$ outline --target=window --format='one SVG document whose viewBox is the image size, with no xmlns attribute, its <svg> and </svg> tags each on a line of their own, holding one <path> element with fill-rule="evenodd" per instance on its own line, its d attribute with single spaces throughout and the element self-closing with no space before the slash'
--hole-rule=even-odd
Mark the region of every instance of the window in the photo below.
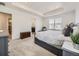
<svg viewBox="0 0 79 59">
<path fill-rule="evenodd" d="M 62 28 L 61 24 L 62 26 L 62 18 L 56 18 L 54 19 L 49 19 L 49 29 L 54 29 L 61 30 Z"/>
</svg>

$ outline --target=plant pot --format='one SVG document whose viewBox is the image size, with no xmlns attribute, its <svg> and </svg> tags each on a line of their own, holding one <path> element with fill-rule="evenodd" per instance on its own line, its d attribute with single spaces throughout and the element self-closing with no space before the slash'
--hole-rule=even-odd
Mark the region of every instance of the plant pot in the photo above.
<svg viewBox="0 0 79 59">
<path fill-rule="evenodd" d="M 79 44 L 74 44 L 76 43 L 73 44 L 75 49 L 79 50 Z"/>
</svg>

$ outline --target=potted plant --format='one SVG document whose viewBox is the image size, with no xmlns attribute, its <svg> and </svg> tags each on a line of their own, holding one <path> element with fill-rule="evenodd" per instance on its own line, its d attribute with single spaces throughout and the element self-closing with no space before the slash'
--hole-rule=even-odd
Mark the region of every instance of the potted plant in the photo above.
<svg viewBox="0 0 79 59">
<path fill-rule="evenodd" d="M 71 34 L 70 36 L 74 44 L 73 44 L 75 49 L 78 49 L 79 51 L 79 33 L 75 33 L 77 34 Z"/>
</svg>

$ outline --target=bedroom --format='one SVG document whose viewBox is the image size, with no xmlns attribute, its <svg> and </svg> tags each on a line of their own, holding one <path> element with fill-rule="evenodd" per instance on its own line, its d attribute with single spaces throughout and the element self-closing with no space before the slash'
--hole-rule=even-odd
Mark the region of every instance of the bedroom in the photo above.
<svg viewBox="0 0 79 59">
<path fill-rule="evenodd" d="M 63 30 L 65 27 L 71 23 L 78 24 L 79 22 L 78 18 L 79 14 L 79 6 L 78 8 L 79 3 L 75 2 L 5 2 L 2 4 L 1 2 L 0 8 L 0 12 L 12 14 L 12 37 L 10 41 L 7 43 L 9 44 L 8 49 L 9 52 L 8 55 L 13 56 L 18 56 L 22 55 L 23 57 L 23 55 L 28 56 L 28 55 L 33 56 L 44 56 L 42 55 L 47 56 L 45 55 L 50 56 L 55 56 L 60 55 L 58 56 L 67 55 L 79 55 L 79 50 L 73 49 L 75 48 L 69 49 L 64 50 L 64 49 L 69 47 L 70 48 L 72 47 L 70 46 L 63 46 L 65 45 L 72 44 L 70 43 L 69 43 L 71 40 L 68 39 L 70 38 L 68 37 L 64 37 Z M 3 31 L 4 31 L 3 28 L 4 27 L 1 22 L 0 25 L 0 30 Z M 23 34 L 25 38 L 21 39 L 21 33 L 25 33 L 26 34 Z M 26 38 L 26 36 L 29 36 L 29 34 L 27 34 L 27 32 L 31 32 L 30 33 L 30 37 Z M 63 43 L 65 39 L 67 41 L 69 40 L 70 41 L 69 42 L 67 42 Z M 0 35 L 2 35 L 1 32 Z M 64 44 L 67 43 L 69 44 Z M 70 51 L 65 51 L 68 50 Z M 52 46 L 53 45 L 55 46 Z"/>
</svg>

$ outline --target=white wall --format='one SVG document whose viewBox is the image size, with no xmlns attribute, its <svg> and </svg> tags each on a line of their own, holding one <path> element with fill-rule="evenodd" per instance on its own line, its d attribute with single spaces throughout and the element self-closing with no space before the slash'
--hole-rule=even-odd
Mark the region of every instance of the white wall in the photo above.
<svg viewBox="0 0 79 59">
<path fill-rule="evenodd" d="M 43 26 L 47 27 L 48 29 L 49 25 L 48 23 L 49 19 L 48 21 L 49 18 L 44 18 L 43 21 Z"/>
<path fill-rule="evenodd" d="M 70 11 L 72 12 L 69 12 L 57 15 L 48 17 L 47 16 L 44 20 L 44 27 L 45 25 L 48 29 L 48 19 L 53 19 L 54 18 L 61 17 L 62 19 L 62 28 L 63 28 L 68 24 L 72 22 L 75 22 L 75 11 Z"/>
<path fill-rule="evenodd" d="M 74 19 L 76 19 L 75 23 L 79 23 L 79 4 L 77 5 L 75 11 L 76 9 L 76 18 Z"/>
<path fill-rule="evenodd" d="M 32 14 L 27 12 L 22 11 L 9 8 L 1 6 L 0 7 L 0 12 L 3 12 L 12 14 L 12 39 L 16 39 L 19 38 L 20 34 L 20 32 L 29 31 L 31 31 L 32 22 L 33 18 L 35 15 Z M 37 21 L 36 29 L 40 30 L 39 29 L 43 26 L 39 24 L 42 22 L 40 21 L 41 17 L 37 17 L 36 15 L 36 21 L 37 19 L 36 23 Z"/>
<path fill-rule="evenodd" d="M 33 16 L 27 13 L 20 12 L 16 11 L 13 16 L 13 17 L 12 21 L 13 20 L 12 24 L 13 22 L 12 27 L 12 31 L 13 35 L 12 33 L 13 39 L 19 38 L 20 34 L 20 32 L 31 31 L 31 27 L 32 21 L 31 23 L 32 18 L 31 17 Z"/>
<path fill-rule="evenodd" d="M 69 24 L 73 22 L 74 24 L 75 22 L 75 11 L 73 11 L 63 14 L 62 15 L 62 19 L 63 19 L 62 23 L 63 27 L 64 27 Z"/>
<path fill-rule="evenodd" d="M 41 17 L 37 16 L 36 17 L 36 23 L 35 21 L 36 32 L 41 30 L 43 26 L 42 24 L 44 23 L 42 23 L 43 19 Z"/>
</svg>

